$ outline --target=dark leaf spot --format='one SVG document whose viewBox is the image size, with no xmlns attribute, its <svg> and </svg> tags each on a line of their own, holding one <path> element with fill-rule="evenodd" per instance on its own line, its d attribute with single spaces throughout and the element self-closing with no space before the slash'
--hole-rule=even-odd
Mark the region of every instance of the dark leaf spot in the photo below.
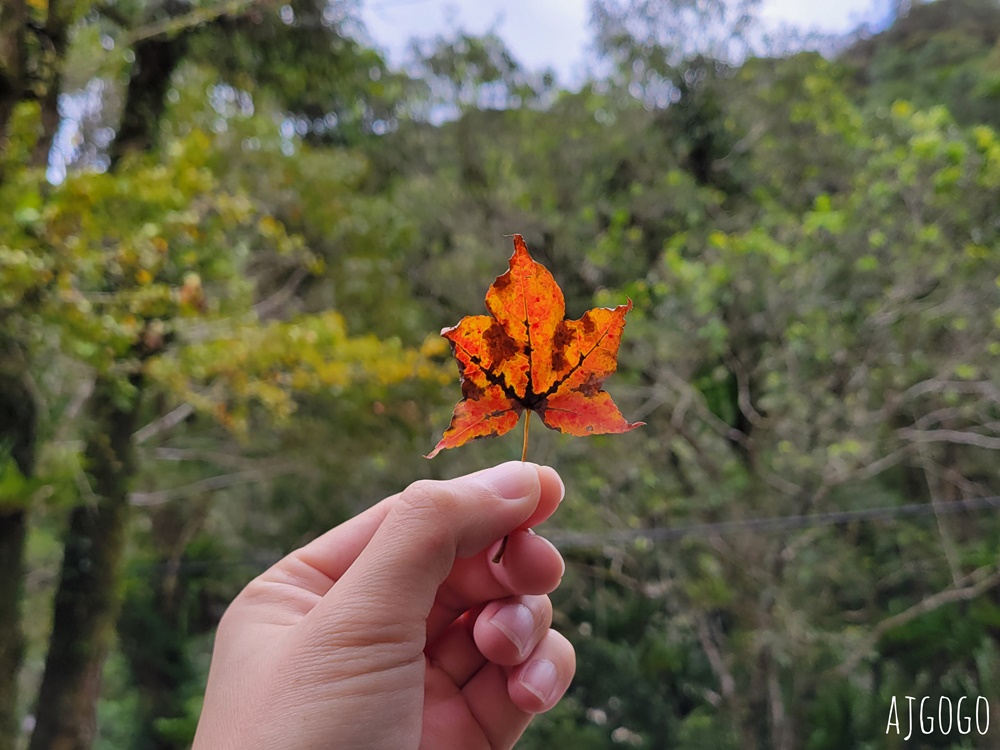
<svg viewBox="0 0 1000 750">
<path fill-rule="evenodd" d="M 586 381 L 573 389 L 590 398 L 594 397 L 601 390 L 602 380 L 591 372 Z"/>
<path fill-rule="evenodd" d="M 514 356 L 519 350 L 517 343 L 505 332 L 503 328 L 498 322 L 494 321 L 484 333 L 483 336 L 491 361 L 494 365 L 507 360 Z"/>
<path fill-rule="evenodd" d="M 485 394 L 485 389 L 468 379 L 463 379 L 462 384 L 462 393 L 464 398 L 473 401 L 479 400 Z"/>
<path fill-rule="evenodd" d="M 572 340 L 572 336 L 570 331 L 563 320 L 558 325 L 555 332 L 552 343 L 551 362 L 552 369 L 556 372 L 562 372 L 568 367 L 568 362 L 565 356 L 565 350 Z"/>
</svg>

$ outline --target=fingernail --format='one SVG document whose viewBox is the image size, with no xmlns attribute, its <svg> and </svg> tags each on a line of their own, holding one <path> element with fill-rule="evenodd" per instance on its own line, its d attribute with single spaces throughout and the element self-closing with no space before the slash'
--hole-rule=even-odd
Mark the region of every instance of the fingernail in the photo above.
<svg viewBox="0 0 1000 750">
<path fill-rule="evenodd" d="M 529 533 L 541 542 L 545 543 L 556 555 L 560 562 L 562 569 L 560 574 L 560 578 L 564 576 L 566 571 L 566 566 L 565 561 L 558 549 L 551 541 L 544 537 L 536 534 L 534 531 L 529 529 Z"/>
<path fill-rule="evenodd" d="M 543 705 L 548 705 L 557 684 L 558 676 L 555 665 L 551 661 L 545 660 L 534 660 L 520 673 L 519 682 L 524 688 L 539 698 Z"/>
<path fill-rule="evenodd" d="M 563 558 L 562 554 L 559 550 L 554 544 L 544 537 L 540 535 L 539 539 L 540 539 L 552 548 L 552 551 L 556 553 L 556 555 L 559 559 L 559 564 L 563 566 L 563 571 L 558 575 L 561 579 L 566 573 L 566 562 Z"/>
<path fill-rule="evenodd" d="M 539 466 L 538 472 L 545 472 L 550 474 L 555 478 L 559 485 L 560 489 L 558 502 L 561 502 L 565 496 L 565 485 L 558 473 L 552 468 L 548 466 Z"/>
<path fill-rule="evenodd" d="M 501 606 L 491 618 L 489 622 L 502 632 L 516 647 L 520 656 L 524 656 L 526 649 L 526 642 L 521 638 L 521 634 L 530 634 L 534 627 L 534 620 L 530 611 L 527 607 L 521 604 Z"/>
<path fill-rule="evenodd" d="M 496 490 L 500 496 L 509 499 L 520 499 L 526 497 L 534 492 L 539 484 L 537 472 L 534 466 L 520 462 L 512 461 L 500 465 L 484 472 L 484 477 Z"/>
</svg>

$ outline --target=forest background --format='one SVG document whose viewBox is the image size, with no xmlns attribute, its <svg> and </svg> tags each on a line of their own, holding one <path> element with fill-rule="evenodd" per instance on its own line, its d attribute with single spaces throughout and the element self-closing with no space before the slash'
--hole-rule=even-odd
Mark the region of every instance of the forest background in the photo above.
<svg viewBox="0 0 1000 750">
<path fill-rule="evenodd" d="M 408 69 L 394 71 L 364 40 L 357 3 L 349 0 L 4 0 L 0 8 L 0 748 L 179 750 L 191 743 L 216 621 L 241 586 L 279 556 L 417 478 L 452 476 L 519 456 L 520 438 L 484 441 L 425 460 L 458 398 L 457 373 L 438 330 L 482 309 L 484 288 L 504 269 L 517 231 L 565 289 L 569 316 L 633 299 L 612 392 L 628 418 L 648 425 L 627 435 L 576 440 L 536 429 L 529 458 L 557 467 L 569 488 L 563 508 L 544 528 L 568 559 L 554 624 L 576 645 L 580 670 L 566 700 L 530 728 L 522 748 L 896 748 L 904 738 L 885 734 L 892 696 L 925 695 L 989 702 L 993 732 L 915 734 L 906 747 L 1000 747 L 1000 163 L 1000 2 L 988 0 L 898 4 L 886 28 L 832 40 L 762 34 L 753 1 L 593 0 L 594 73 L 578 90 L 562 90 L 550 73 L 522 69 L 497 36 L 454 33 L 416 43 Z"/>
</svg>

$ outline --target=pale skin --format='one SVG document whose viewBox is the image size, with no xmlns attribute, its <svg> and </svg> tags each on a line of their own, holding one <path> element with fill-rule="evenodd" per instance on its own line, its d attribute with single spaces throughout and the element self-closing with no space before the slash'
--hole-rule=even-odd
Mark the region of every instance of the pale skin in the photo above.
<svg viewBox="0 0 1000 750">
<path fill-rule="evenodd" d="M 563 636 L 551 629 L 552 608 L 548 595 L 563 577 L 564 563 L 555 547 L 529 529 L 549 517 L 563 498 L 563 484 L 554 470 L 528 463 L 512 462 L 452 480 L 417 482 L 284 558 L 249 584 L 232 603 L 219 625 L 204 706 L 192 750 L 505 750 L 513 746 L 535 714 L 549 710 L 564 694 L 576 669 L 573 648 Z M 494 565 L 490 559 L 505 534 L 511 534 L 502 561 Z"/>
</svg>

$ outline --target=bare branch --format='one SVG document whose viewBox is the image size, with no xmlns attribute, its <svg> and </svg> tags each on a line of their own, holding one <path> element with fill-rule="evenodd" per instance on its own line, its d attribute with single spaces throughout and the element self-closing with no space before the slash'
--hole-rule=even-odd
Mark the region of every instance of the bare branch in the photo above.
<svg viewBox="0 0 1000 750">
<path fill-rule="evenodd" d="M 939 424 L 951 420 L 961 419 L 967 410 L 960 407 L 945 407 L 925 413 L 915 421 L 910 429 L 918 429 L 925 430 L 934 424 Z"/>
<path fill-rule="evenodd" d="M 156 459 L 166 461 L 211 463 L 216 465 L 245 470 L 251 467 L 259 469 L 261 464 L 258 458 L 219 451 L 209 451 L 194 449 L 159 447 L 154 450 L 153 454 Z"/>
<path fill-rule="evenodd" d="M 66 440 L 75 422 L 94 390 L 95 381 L 91 376 L 81 380 L 77 389 L 72 396 L 59 421 L 59 425 L 54 436 L 54 442 L 60 442 Z"/>
<path fill-rule="evenodd" d="M 873 424 L 889 421 L 891 416 L 897 414 L 903 405 L 928 394 L 939 394 L 950 393 L 975 396 L 979 396 L 992 403 L 1000 403 L 1000 389 L 990 381 L 973 381 L 951 380 L 939 378 L 930 378 L 912 385 L 900 393 L 890 396 L 882 407 L 870 413 L 866 422 Z"/>
<path fill-rule="evenodd" d="M 770 713 L 771 730 L 773 746 L 778 750 L 786 750 L 789 746 L 787 713 L 782 695 L 779 679 L 779 670 L 772 655 L 768 654 L 767 696 Z"/>
<path fill-rule="evenodd" d="M 749 375 L 746 369 L 734 353 L 730 352 L 725 355 L 724 360 L 736 378 L 737 382 L 738 395 L 737 399 L 740 410 L 749 422 L 755 426 L 760 427 L 765 421 L 764 417 L 756 410 L 752 403 L 749 381 Z"/>
<path fill-rule="evenodd" d="M 688 406 L 694 405 L 699 415 L 703 421 L 721 436 L 745 446 L 748 442 L 748 436 L 741 431 L 731 426 L 712 412 L 705 399 L 704 395 L 684 379 L 668 368 L 664 368 L 663 372 L 672 387 L 681 394 L 681 398 L 676 405 L 671 420 L 673 425 L 678 426 L 683 420 Z"/>
<path fill-rule="evenodd" d="M 161 433 L 171 429 L 183 421 L 194 412 L 194 407 L 188 403 L 184 403 L 162 416 L 142 427 L 133 434 L 133 442 L 137 445 L 143 444 Z"/>
<path fill-rule="evenodd" d="M 735 693 L 735 681 L 715 640 L 713 630 L 707 620 L 703 616 L 698 623 L 698 635 L 702 648 L 717 679 L 722 696 L 727 703 L 732 704 Z"/>
<path fill-rule="evenodd" d="M 852 650 L 852 654 L 836 668 L 837 675 L 846 676 L 853 672 L 860 662 L 867 657 L 883 635 L 912 621 L 918 617 L 938 609 L 950 603 L 974 599 L 1000 584 L 1000 570 L 983 567 L 963 578 L 960 585 L 953 586 L 924 599 L 905 610 L 878 623 L 867 636 L 863 644 Z M 977 581 L 969 585 L 964 585 L 972 580 Z"/>
<path fill-rule="evenodd" d="M 919 451 L 924 478 L 934 508 L 936 521 L 942 548 L 949 566 L 953 581 L 958 586 L 960 579 L 961 571 L 957 546 L 947 523 L 940 512 L 941 504 L 938 494 L 945 486 L 950 490 L 954 490 L 954 485 L 940 485 L 936 487 L 932 477 L 932 468 L 933 462 L 922 444 Z"/>
<path fill-rule="evenodd" d="M 309 272 L 306 268 L 298 267 L 283 286 L 271 296 L 259 302 L 253 306 L 253 310 L 261 320 L 265 320 L 275 315 L 288 303 L 304 280 L 309 276 Z"/>
<path fill-rule="evenodd" d="M 871 479 L 901 462 L 910 452 L 910 446 L 905 446 L 881 457 L 862 467 L 841 472 L 825 481 L 823 487 L 825 492 L 834 487 L 849 481 L 862 481 Z"/>
<path fill-rule="evenodd" d="M 783 493 L 794 497 L 802 493 L 804 488 L 797 484 L 775 473 L 767 471 L 761 471 L 761 477 L 764 482 L 774 489 Z"/>
<path fill-rule="evenodd" d="M 727 169 L 735 159 L 752 149 L 760 139 L 768 130 L 767 125 L 763 122 L 754 123 L 754 125 L 742 139 L 733 145 L 729 152 L 724 156 L 714 161 L 712 165 L 713 170 L 721 171 Z"/>
<path fill-rule="evenodd" d="M 265 478 L 265 473 L 259 470 L 250 470 L 246 471 L 230 473 L 211 477 L 178 487 L 152 492 L 135 492 L 130 495 L 130 503 L 135 506 L 149 506 L 162 504 L 172 500 L 184 498 L 228 488 L 234 486 L 258 482 Z"/>
<path fill-rule="evenodd" d="M 130 47 L 142 41 L 163 35 L 179 33 L 215 20 L 226 15 L 238 15 L 255 7 L 263 8 L 277 4 L 275 0 L 228 0 L 215 6 L 199 8 L 188 13 L 148 24 L 133 30 L 126 35 L 125 46 Z"/>
<path fill-rule="evenodd" d="M 1000 437 L 987 436 L 977 432 L 945 429 L 931 430 L 917 430 L 910 428 L 904 428 L 897 431 L 900 437 L 915 442 L 943 442 L 970 445 L 990 450 L 1000 450 Z"/>
<path fill-rule="evenodd" d="M 930 393 L 940 393 L 946 391 L 968 394 L 982 395 L 993 401 L 1000 401 L 1000 390 L 992 383 L 988 381 L 975 381 L 947 380 L 936 378 L 932 378 L 915 384 L 902 393 L 899 398 L 903 401 L 909 400 Z"/>
</svg>

